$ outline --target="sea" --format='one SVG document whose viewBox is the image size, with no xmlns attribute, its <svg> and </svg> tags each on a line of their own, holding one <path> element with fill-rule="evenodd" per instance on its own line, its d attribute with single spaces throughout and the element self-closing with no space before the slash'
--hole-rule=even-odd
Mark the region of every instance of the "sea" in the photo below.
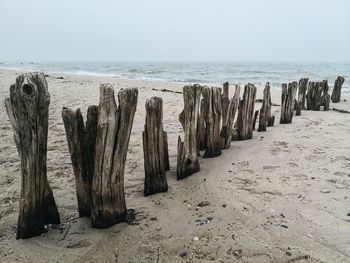
<svg viewBox="0 0 350 263">
<path fill-rule="evenodd" d="M 108 76 L 116 78 L 156 81 L 188 83 L 195 83 L 211 85 L 220 85 L 227 81 L 231 84 L 237 84 L 244 85 L 250 82 L 258 87 L 256 88 L 263 88 L 268 81 L 273 89 L 281 89 L 282 83 L 288 83 L 293 81 L 297 81 L 301 78 L 308 78 L 312 81 L 319 81 L 327 79 L 331 90 L 338 75 L 345 77 L 345 82 L 343 86 L 342 93 L 350 95 L 350 63 L 302 63 L 234 62 L 39 62 L 0 62 L 0 68 L 13 69 L 43 71 L 47 74 L 54 73 L 60 73 L 93 76 Z"/>
</svg>

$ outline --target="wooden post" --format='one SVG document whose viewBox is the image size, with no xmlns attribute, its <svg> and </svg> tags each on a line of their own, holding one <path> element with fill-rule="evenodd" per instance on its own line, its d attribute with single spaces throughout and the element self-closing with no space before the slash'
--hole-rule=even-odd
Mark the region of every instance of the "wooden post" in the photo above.
<svg viewBox="0 0 350 263">
<path fill-rule="evenodd" d="M 298 101 L 298 108 L 300 108 L 300 110 L 304 110 L 306 109 L 305 105 L 306 99 L 305 101 L 306 96 L 307 86 L 309 79 L 307 78 L 303 78 L 299 80 Z"/>
<path fill-rule="evenodd" d="M 120 222 L 125 221 L 126 209 L 124 190 L 124 172 L 128 146 L 135 112 L 137 104 L 138 92 L 137 88 L 127 89 L 121 89 L 118 94 L 118 109 L 115 101 L 113 87 L 108 84 L 102 84 L 100 88 L 100 101 L 98 109 L 98 119 L 95 154 L 95 163 L 93 180 L 92 185 L 92 206 L 91 215 L 92 227 L 101 228 L 106 228 Z"/>
<path fill-rule="evenodd" d="M 197 155 L 197 126 L 199 111 L 199 106 L 201 94 L 201 86 L 197 85 L 192 86 L 186 86 L 183 88 L 184 106 L 183 116 L 184 128 L 184 142 L 181 142 L 181 138 L 179 135 L 178 140 L 177 167 L 177 179 L 179 180 L 184 178 L 194 173 L 199 171 L 200 167 Z"/>
<path fill-rule="evenodd" d="M 50 102 L 50 97 L 45 77 L 43 73 L 27 73 L 21 75 L 16 78 L 16 83 L 10 86 L 10 98 L 5 98 L 5 105 L 7 110 L 8 116 L 14 130 L 14 138 L 21 161 L 21 189 L 19 205 L 19 214 L 16 239 L 23 239 L 28 238 L 42 234 L 45 231 L 44 224 L 59 224 L 60 220 L 59 215 L 53 195 L 47 179 L 47 146 L 48 124 L 48 110 Z"/>
<path fill-rule="evenodd" d="M 97 106 L 89 106 L 87 114 L 87 121 L 85 126 L 81 112 L 79 108 L 75 112 L 67 108 L 63 108 L 62 113 L 62 118 L 64 123 L 68 145 L 72 163 L 76 186 L 76 191 L 78 206 L 79 216 L 90 216 L 91 210 L 91 195 L 92 181 L 94 169 L 94 160 L 96 136 L 98 112 Z"/>
<path fill-rule="evenodd" d="M 205 150 L 206 146 L 206 128 L 204 115 L 205 116 L 207 115 L 205 107 L 205 103 L 203 99 L 201 99 L 200 110 L 198 121 L 197 132 L 197 147 L 199 150 L 200 151 Z"/>
<path fill-rule="evenodd" d="M 291 123 L 292 121 L 294 108 L 295 102 L 295 97 L 298 85 L 297 82 L 291 82 L 293 83 L 289 83 L 287 88 L 287 84 L 282 84 L 281 109 L 280 123 L 283 124 Z"/>
<path fill-rule="evenodd" d="M 328 84 L 328 80 L 323 80 L 321 84 L 322 89 L 321 106 L 324 106 L 324 111 L 328 111 L 330 108 L 329 109 L 330 101 L 329 88 Z"/>
<path fill-rule="evenodd" d="M 145 104 L 146 112 L 146 119 L 143 133 L 142 134 L 143 141 L 144 161 L 145 178 L 144 185 L 144 195 L 146 196 L 161 192 L 166 192 L 168 189 L 166 174 L 168 160 L 167 147 L 167 137 L 163 130 L 163 102 L 161 97 L 152 97 L 151 99 L 147 99 Z"/>
<path fill-rule="evenodd" d="M 256 110 L 254 114 L 253 121 L 252 125 L 253 123 L 253 130 L 255 130 L 256 125 L 256 121 L 259 114 L 259 110 Z"/>
<path fill-rule="evenodd" d="M 245 87 L 244 91 L 243 98 L 240 102 L 239 108 L 239 112 L 237 122 L 237 126 L 239 134 L 239 139 L 242 140 L 252 139 L 253 135 L 253 119 L 255 102 L 256 94 L 256 87 L 252 84 L 248 83 Z"/>
<path fill-rule="evenodd" d="M 339 75 L 335 81 L 334 88 L 332 94 L 331 99 L 333 103 L 337 103 L 340 102 L 341 96 L 341 89 L 343 84 L 345 80 L 343 77 L 340 76 Z"/>
<path fill-rule="evenodd" d="M 270 85 L 268 81 L 263 92 L 263 101 L 261 109 L 260 108 L 259 123 L 258 132 L 265 131 L 266 131 L 267 124 L 269 121 L 271 117 L 271 100 Z"/>
<path fill-rule="evenodd" d="M 322 84 L 321 82 L 309 82 L 308 91 L 307 96 L 306 94 L 307 100 L 307 109 L 310 110 L 319 111 L 322 103 L 321 102 L 321 98 L 323 89 Z"/>
<path fill-rule="evenodd" d="M 222 108 L 221 95 L 221 88 L 215 88 L 203 87 L 202 90 L 203 97 L 205 110 L 205 116 L 204 116 L 206 128 L 206 147 L 205 152 L 203 158 L 210 158 L 215 157 L 221 155 L 222 141 L 220 135 L 220 129 Z"/>
<path fill-rule="evenodd" d="M 223 115 L 223 120 L 222 127 L 220 133 L 221 139 L 222 137 L 222 149 L 227 149 L 230 147 L 232 138 L 232 132 L 234 120 L 235 115 L 238 108 L 239 101 L 240 87 L 241 86 L 237 85 L 235 87 L 235 93 L 233 97 L 229 102 L 229 105 L 228 110 L 226 113 L 227 116 Z"/>
</svg>

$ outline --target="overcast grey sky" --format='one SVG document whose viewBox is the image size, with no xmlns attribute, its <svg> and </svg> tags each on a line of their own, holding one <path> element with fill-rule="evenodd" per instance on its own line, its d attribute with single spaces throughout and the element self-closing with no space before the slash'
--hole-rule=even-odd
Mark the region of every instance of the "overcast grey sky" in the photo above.
<svg viewBox="0 0 350 263">
<path fill-rule="evenodd" d="M 0 61 L 21 60 L 46 61 L 58 60 L 81 61 L 118 61 L 122 60 L 137 61 L 300 61 L 341 61 L 350 62 L 350 0 L 125 0 L 121 1 L 115 0 L 0 0 Z"/>
</svg>

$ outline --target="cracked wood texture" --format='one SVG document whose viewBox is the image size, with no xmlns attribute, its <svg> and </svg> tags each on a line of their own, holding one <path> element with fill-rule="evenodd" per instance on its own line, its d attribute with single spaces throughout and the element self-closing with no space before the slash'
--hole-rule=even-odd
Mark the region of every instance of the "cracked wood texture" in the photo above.
<svg viewBox="0 0 350 263">
<path fill-rule="evenodd" d="M 215 88 L 203 87 L 202 91 L 204 103 L 205 113 L 204 117 L 206 129 L 206 145 L 205 152 L 203 158 L 212 158 L 221 155 L 222 141 L 220 135 L 220 130 L 222 109 L 221 92 L 221 88 Z"/>
<path fill-rule="evenodd" d="M 138 90 L 134 88 L 130 89 L 121 89 L 118 94 L 118 107 L 117 107 L 112 86 L 108 84 L 102 84 L 100 87 L 100 100 L 98 110 L 98 119 L 95 152 L 95 159 L 94 174 L 92 184 L 92 202 L 91 217 L 92 227 L 99 228 L 106 228 L 120 222 L 125 221 L 126 211 L 126 207 L 124 189 L 124 172 L 128 146 L 135 112 L 136 110 L 138 95 Z"/>
<path fill-rule="evenodd" d="M 259 121 L 258 132 L 266 131 L 267 124 L 269 120 L 271 117 L 271 100 L 270 85 L 268 81 L 263 92 L 263 100 L 261 110 L 260 108 Z"/>
<path fill-rule="evenodd" d="M 245 140 L 252 139 L 253 135 L 253 119 L 256 94 L 256 88 L 252 83 L 251 85 L 250 83 L 245 86 L 244 90 L 243 99 L 240 101 L 239 106 L 239 112 L 237 122 L 237 127 L 239 136 L 239 140 Z"/>
<path fill-rule="evenodd" d="M 306 108 L 305 104 L 306 102 L 306 95 L 308 84 L 309 79 L 307 78 L 301 78 L 298 85 L 298 102 L 300 110 L 305 110 Z"/>
<path fill-rule="evenodd" d="M 322 89 L 321 106 L 324 106 L 324 111 L 328 111 L 330 108 L 330 100 L 329 89 L 328 80 L 323 80 L 321 84 Z"/>
<path fill-rule="evenodd" d="M 64 123 L 68 145 L 75 179 L 79 216 L 90 216 L 91 210 L 91 195 L 92 181 L 94 170 L 94 160 L 96 136 L 97 129 L 98 107 L 96 106 L 92 106 L 88 107 L 86 126 L 84 125 L 84 121 L 79 107 L 75 112 L 72 110 L 67 108 L 63 108 L 62 113 L 62 118 Z"/>
<path fill-rule="evenodd" d="M 168 191 L 168 187 L 166 175 L 166 170 L 169 170 L 169 163 L 167 143 L 167 135 L 163 129 L 163 102 L 161 97 L 153 97 L 146 100 L 145 109 L 146 107 L 146 118 L 144 127 L 144 131 L 142 134 L 143 141 L 144 161 L 145 178 L 144 185 L 144 195 L 146 196 L 157 193 Z"/>
<path fill-rule="evenodd" d="M 182 143 L 180 135 L 178 138 L 177 159 L 177 180 L 179 180 L 189 176 L 194 173 L 198 172 L 200 169 L 198 158 L 197 150 L 197 126 L 199 114 L 199 107 L 201 95 L 201 91 L 202 87 L 198 85 L 194 85 L 192 86 L 187 86 L 183 87 L 184 109 L 182 115 L 182 125 L 184 129 L 184 140 Z"/>
<path fill-rule="evenodd" d="M 234 120 L 235 115 L 238 108 L 240 91 L 240 86 L 236 84 L 235 89 L 235 93 L 233 97 L 229 102 L 227 111 L 223 109 L 223 118 L 222 127 L 220 133 L 220 135 L 222 139 L 222 147 L 223 149 L 227 149 L 230 147 L 232 138 L 232 132 Z M 228 82 L 227 84 L 227 91 L 225 91 L 225 85 L 224 87 L 223 104 L 223 108 L 227 106 L 224 106 L 224 99 L 227 93 L 227 97 L 229 96 L 228 87 Z"/>
<path fill-rule="evenodd" d="M 335 81 L 334 87 L 332 93 L 331 99 L 333 103 L 337 103 L 340 102 L 341 96 L 341 89 L 343 84 L 345 80 L 343 77 L 340 76 L 339 75 Z"/>
<path fill-rule="evenodd" d="M 59 224 L 60 220 L 59 215 L 52 191 L 47 180 L 47 146 L 48 124 L 48 112 L 50 101 L 50 97 L 45 77 L 43 73 L 26 73 L 17 77 L 15 84 L 11 85 L 10 90 L 10 98 L 5 98 L 5 104 L 10 121 L 14 130 L 14 138 L 21 161 L 21 189 L 19 205 L 19 214 L 16 239 L 24 239 L 39 235 L 45 232 L 44 224 Z"/>
<path fill-rule="evenodd" d="M 283 124 L 287 124 L 292 122 L 293 115 L 295 103 L 295 98 L 297 90 L 298 84 L 297 82 L 293 82 L 288 84 L 282 84 L 281 109 L 280 123 Z"/>
<path fill-rule="evenodd" d="M 306 96 L 307 100 L 307 110 L 321 111 L 320 110 L 320 108 L 322 103 L 321 101 L 323 89 L 322 84 L 322 82 L 314 82 L 310 81 L 308 87 L 308 91 Z"/>
</svg>

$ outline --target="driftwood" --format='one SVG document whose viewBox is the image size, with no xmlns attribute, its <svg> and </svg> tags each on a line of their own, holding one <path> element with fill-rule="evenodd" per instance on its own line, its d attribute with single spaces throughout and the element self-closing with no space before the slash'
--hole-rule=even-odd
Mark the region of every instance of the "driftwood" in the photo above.
<svg viewBox="0 0 350 263">
<path fill-rule="evenodd" d="M 307 110 L 310 110 L 319 111 L 322 103 L 321 104 L 321 100 L 323 88 L 321 84 L 321 82 L 314 82 L 310 81 L 308 87 L 308 91 L 306 96 L 307 100 Z"/>
<path fill-rule="evenodd" d="M 145 178 L 144 185 L 144 195 L 146 196 L 161 192 L 165 192 L 168 190 L 168 186 L 166 176 L 166 172 L 169 168 L 169 164 L 167 144 L 167 136 L 163 129 L 163 102 L 161 97 L 152 97 L 151 99 L 147 99 L 145 104 L 146 112 L 146 119 L 143 133 L 142 134 L 143 141 L 144 161 Z"/>
<path fill-rule="evenodd" d="M 252 139 L 253 135 L 253 119 L 255 102 L 256 92 L 256 88 L 252 83 L 251 85 L 250 83 L 245 86 L 244 90 L 243 99 L 240 101 L 239 106 L 239 110 L 237 122 L 237 127 L 240 141 L 241 140 L 243 140 Z"/>
<path fill-rule="evenodd" d="M 97 126 L 98 110 L 97 106 L 92 106 L 88 107 L 86 126 L 84 126 L 84 121 L 80 109 L 75 112 L 67 108 L 63 108 L 62 113 L 62 118 L 64 123 L 73 169 L 75 179 L 79 216 L 90 216 L 91 210 L 91 195 L 92 181 L 94 170 L 94 160 L 96 136 Z"/>
<path fill-rule="evenodd" d="M 125 221 L 126 212 L 126 208 L 124 190 L 124 171 L 127 152 L 134 115 L 137 106 L 138 90 L 134 88 L 120 90 L 118 94 L 118 109 L 115 101 L 113 87 L 107 84 L 102 84 L 100 88 L 100 101 L 98 111 L 98 119 L 95 154 L 95 163 L 92 187 L 92 206 L 91 215 L 92 227 L 101 228 L 106 228 L 117 223 Z"/>
<path fill-rule="evenodd" d="M 182 143 L 180 135 L 178 138 L 177 167 L 177 179 L 179 180 L 184 178 L 194 173 L 199 171 L 200 167 L 197 155 L 197 127 L 199 111 L 199 107 L 201 95 L 201 86 L 197 85 L 191 86 L 185 86 L 183 89 L 184 105 L 183 118 L 184 136 L 184 140 Z"/>
<path fill-rule="evenodd" d="M 223 112 L 223 116 L 222 127 L 220 133 L 220 135 L 222 139 L 222 147 L 223 149 L 227 149 L 230 147 L 232 138 L 232 131 L 234 120 L 235 115 L 238 108 L 239 101 L 240 87 L 241 86 L 237 85 L 235 87 L 235 93 L 232 99 L 230 101 L 229 99 L 229 104 L 228 111 L 224 114 Z M 227 97 L 228 95 L 228 90 L 227 92 Z"/>
<path fill-rule="evenodd" d="M 341 96 L 341 89 L 343 84 L 345 80 L 343 77 L 340 76 L 339 75 L 335 81 L 335 82 L 332 94 L 331 99 L 333 103 L 337 103 L 340 102 Z"/>
<path fill-rule="evenodd" d="M 268 81 L 263 92 L 263 102 L 262 106 L 260 110 L 259 119 L 259 123 L 258 132 L 265 131 L 268 123 L 271 118 L 271 100 L 270 85 Z"/>
<path fill-rule="evenodd" d="M 307 109 L 306 108 L 305 105 L 306 99 L 306 95 L 308 83 L 309 79 L 307 78 L 303 78 L 301 79 L 300 80 L 298 86 L 299 87 L 298 92 L 298 109 L 303 110 Z"/>
<path fill-rule="evenodd" d="M 322 106 L 324 106 L 324 110 L 327 111 L 331 108 L 329 108 L 330 103 L 330 99 L 329 90 L 328 82 L 327 80 L 323 80 L 321 83 L 322 90 L 321 105 Z"/>
<path fill-rule="evenodd" d="M 204 117 L 206 129 L 206 145 L 205 152 L 203 158 L 210 158 L 215 157 L 221 155 L 222 141 L 220 135 L 220 129 L 222 109 L 221 94 L 221 88 L 215 88 L 203 87 L 202 91 L 204 103 L 205 113 Z"/>
<path fill-rule="evenodd" d="M 44 224 L 59 224 L 60 220 L 59 215 L 53 195 L 47 179 L 47 146 L 48 124 L 48 110 L 50 102 L 50 97 L 45 77 L 43 73 L 27 73 L 17 77 L 15 84 L 11 85 L 10 90 L 10 98 L 5 98 L 5 104 L 10 121 L 14 130 L 14 138 L 21 161 L 21 189 L 19 205 L 19 214 L 16 239 L 21 239 L 28 238 L 42 234 L 45 231 Z"/>
<path fill-rule="evenodd" d="M 280 124 L 284 124 L 290 123 L 292 122 L 293 114 L 295 103 L 295 98 L 298 84 L 297 82 L 293 82 L 288 84 L 282 84 L 281 108 Z"/>
</svg>

